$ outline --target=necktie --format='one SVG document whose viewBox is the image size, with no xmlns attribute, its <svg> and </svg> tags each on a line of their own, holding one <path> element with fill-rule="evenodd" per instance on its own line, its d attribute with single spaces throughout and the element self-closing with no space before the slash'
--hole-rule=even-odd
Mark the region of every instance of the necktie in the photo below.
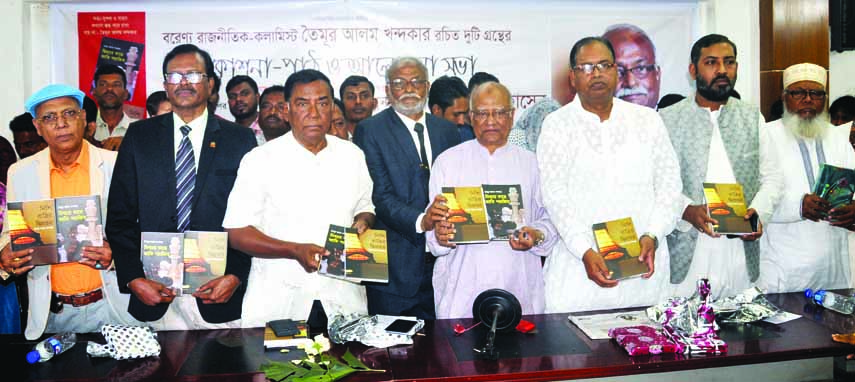
<svg viewBox="0 0 855 382">
<path fill-rule="evenodd" d="M 424 126 L 420 123 L 415 123 L 414 130 L 416 131 L 419 141 L 419 146 L 421 163 L 421 167 L 426 170 L 429 170 L 429 166 L 425 147 L 424 142 Z"/>
<path fill-rule="evenodd" d="M 177 222 L 178 232 L 184 232 L 189 223 L 191 212 L 192 198 L 195 185 L 195 179 L 196 173 L 194 152 L 188 135 L 191 129 L 189 126 L 185 125 L 180 128 L 183 137 L 179 145 L 176 155 L 175 170 L 176 168 Z"/>
</svg>

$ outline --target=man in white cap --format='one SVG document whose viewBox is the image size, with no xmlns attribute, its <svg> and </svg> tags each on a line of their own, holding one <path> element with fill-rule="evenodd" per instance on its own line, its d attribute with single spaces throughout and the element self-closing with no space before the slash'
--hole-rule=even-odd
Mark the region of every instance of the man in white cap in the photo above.
<svg viewBox="0 0 855 382">
<path fill-rule="evenodd" d="M 48 143 L 48 148 L 14 164 L 9 168 L 7 198 L 11 201 L 41 200 L 67 196 L 100 195 L 102 206 L 106 206 L 109 187 L 117 153 L 94 147 L 83 139 L 87 117 L 82 107 L 84 92 L 66 85 L 56 84 L 42 88 L 26 101 L 25 108 L 34 116 L 33 121 L 38 133 Z M 0 237 L 2 277 L 27 275 L 30 305 L 25 335 L 28 339 L 36 339 L 46 332 L 96 332 L 105 324 L 140 324 L 127 314 L 128 296 L 120 293 L 112 263 L 112 252 L 106 239 L 101 247 L 89 246 L 83 247 L 82 258 L 79 262 L 34 266 L 29 264 L 33 249 L 12 251 L 9 245 L 9 225 L 6 224 Z"/>
<path fill-rule="evenodd" d="M 759 238 L 780 197 L 783 179 L 772 140 L 764 127 L 765 122 L 757 106 L 743 102 L 731 96 L 737 76 L 738 67 L 736 46 L 726 36 L 711 34 L 700 38 L 692 47 L 689 73 L 696 83 L 696 94 L 659 112 L 669 132 L 670 138 L 679 159 L 683 186 L 683 212 L 675 230 L 667 236 L 671 257 L 671 283 L 675 286 L 674 294 L 685 297 L 695 292 L 698 278 L 706 278 L 711 281 L 713 298 L 738 294 L 748 288 L 757 280 L 759 273 Z M 712 230 L 712 225 L 718 223 L 708 215 L 703 189 L 704 183 L 737 183 L 742 186 L 748 209 L 744 218 L 759 217 L 758 229 L 754 233 L 737 238 L 722 236 Z"/>
<path fill-rule="evenodd" d="M 831 208 L 828 202 L 813 192 L 820 175 L 820 165 L 825 164 L 852 169 L 855 165 L 855 154 L 848 142 L 849 126 L 835 126 L 830 124 L 827 110 L 826 69 L 810 62 L 790 66 L 783 73 L 783 99 L 785 107 L 782 119 L 771 122 L 766 127 L 773 139 L 783 168 L 787 168 L 782 198 L 766 227 L 766 234 L 761 241 L 759 286 L 772 293 L 802 291 L 806 288 L 821 288 L 826 289 L 847 288 L 851 279 L 847 235 L 855 222 L 855 208 L 852 204 Z"/>
</svg>

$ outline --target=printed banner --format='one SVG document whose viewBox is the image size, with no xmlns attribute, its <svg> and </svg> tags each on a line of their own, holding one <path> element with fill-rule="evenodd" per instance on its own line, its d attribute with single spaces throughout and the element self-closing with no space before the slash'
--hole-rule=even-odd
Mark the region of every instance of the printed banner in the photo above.
<svg viewBox="0 0 855 382">
<path fill-rule="evenodd" d="M 350 74 L 365 75 L 375 84 L 380 109 L 385 107 L 385 70 L 395 57 L 409 55 L 423 59 L 432 80 L 444 75 L 461 77 L 466 83 L 473 73 L 483 71 L 496 75 L 512 92 L 514 107 L 524 109 L 545 97 L 553 97 L 563 104 L 569 101 L 575 93 L 568 81 L 570 47 L 579 39 L 588 36 L 602 36 L 611 29 L 621 76 L 617 91 L 626 100 L 651 106 L 668 93 L 688 95 L 692 87 L 687 74 L 690 46 L 697 37 L 698 4 L 684 2 L 640 3 L 547 3 L 528 6 L 500 2 L 434 5 L 409 3 L 404 7 L 386 3 L 341 1 L 332 3 L 305 2 L 266 4 L 263 8 L 233 5 L 200 8 L 178 3 L 158 3 L 146 7 L 145 50 L 151 59 L 144 79 L 150 84 L 146 94 L 162 89 L 161 63 L 166 53 L 179 44 L 193 43 L 210 52 L 214 60 L 215 70 L 222 80 L 220 103 L 217 113 L 225 118 L 232 119 L 226 105 L 225 84 L 235 75 L 249 75 L 263 88 L 283 83 L 290 73 L 307 68 L 320 70 L 330 77 L 337 96 L 339 84 Z M 81 83 L 88 80 L 82 73 L 92 73 L 95 63 L 81 62 Z M 100 42 L 84 50 L 81 31 L 81 53 L 98 51 Z M 75 12 L 75 5 L 57 5 L 59 12 Z M 137 93 L 144 83 L 138 82 Z"/>
</svg>

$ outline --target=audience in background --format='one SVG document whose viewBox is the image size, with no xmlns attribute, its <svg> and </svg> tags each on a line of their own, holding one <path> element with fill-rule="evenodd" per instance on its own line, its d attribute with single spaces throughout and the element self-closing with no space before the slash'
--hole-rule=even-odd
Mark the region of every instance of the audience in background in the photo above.
<svg viewBox="0 0 855 382">
<path fill-rule="evenodd" d="M 160 91 L 156 91 L 150 94 L 146 101 L 146 109 L 149 117 L 157 116 L 171 112 L 172 110 L 171 104 L 170 104 L 165 91 L 161 90 Z"/>
<path fill-rule="evenodd" d="M 43 138 L 39 135 L 33 122 L 33 118 L 30 113 L 26 112 L 13 118 L 9 125 L 12 132 L 15 149 L 20 159 L 26 158 L 46 148 L 47 144 Z"/>
</svg>

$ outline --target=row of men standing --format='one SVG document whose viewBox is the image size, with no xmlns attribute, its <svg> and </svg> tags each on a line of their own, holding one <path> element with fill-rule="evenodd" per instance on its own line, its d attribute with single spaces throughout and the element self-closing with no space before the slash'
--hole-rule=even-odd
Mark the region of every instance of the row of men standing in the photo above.
<svg viewBox="0 0 855 382">
<path fill-rule="evenodd" d="M 61 266 L 27 267 L 28 254 L 3 249 L 2 268 L 13 275 L 26 274 L 33 295 L 26 334 L 30 338 L 74 324 L 75 331 L 95 331 L 101 322 L 150 323 L 158 329 L 177 329 L 258 326 L 273 318 L 307 318 L 312 299 L 321 299 L 329 312 L 381 313 L 429 318 L 466 316 L 475 294 L 490 287 L 503 287 L 520 296 L 526 313 L 648 305 L 703 276 L 713 278 L 719 295 L 736 291 L 758 280 L 762 258 L 752 247 L 760 233 L 736 241 L 712 237 L 697 185 L 704 181 L 739 182 L 746 186 L 751 212 L 772 225 L 784 182 L 769 133 L 760 126 L 758 109 L 728 97 L 736 76 L 736 47 L 723 36 L 710 35 L 694 44 L 689 71 L 698 84 L 698 94 L 662 116 L 614 98 L 614 53 L 607 41 L 595 38 L 581 40 L 571 49 L 570 66 L 579 97 L 546 119 L 536 158 L 530 153 L 506 144 L 513 114 L 508 90 L 492 83 L 473 93 L 470 105 L 476 139 L 459 145 L 460 136 L 455 125 L 424 112 L 428 83 L 426 70 L 417 59 L 397 59 L 388 69 L 386 91 L 392 106 L 358 125 L 353 138 L 359 148 L 343 140 L 327 139 L 334 91 L 325 75 L 309 70 L 293 74 L 284 84 L 285 113 L 293 131 L 256 149 L 252 131 L 214 117 L 207 110 L 214 67 L 207 53 L 191 45 L 178 46 L 163 60 L 164 84 L 174 112 L 131 125 L 116 158 L 77 139 L 82 92 L 64 87 L 49 87 L 33 95 L 26 105 L 50 148 L 10 169 L 9 200 L 41 199 L 69 194 L 99 193 L 106 198 L 108 246 L 86 249 L 80 268 L 90 275 L 88 284 L 57 291 Z M 177 297 L 166 286 L 145 278 L 139 256 L 139 231 L 222 230 L 231 233 L 227 274 L 199 288 L 191 298 Z M 444 185 L 520 183 L 530 225 L 509 243 L 454 247 L 438 189 Z M 365 229 L 371 226 L 389 231 L 390 282 L 364 287 L 314 275 L 324 251 L 319 245 L 330 223 Z M 631 215 L 641 235 L 642 257 L 650 269 L 647 278 L 618 282 L 608 279 L 589 236 L 591 223 Z M 785 96 L 800 116 L 812 114 L 801 104 L 818 101 L 826 79 L 807 69 L 791 73 Z M 796 220 L 820 220 L 829 209 L 819 199 L 798 196 Z M 831 212 L 833 226 L 852 226 L 851 207 Z M 853 155 L 848 152 L 825 150 L 825 163 L 840 163 Z M 47 312 L 51 294 L 59 295 L 61 312 Z M 542 273 L 539 258 L 554 248 Z M 685 126 L 709 126 L 701 136 Z M 815 273 L 814 265 L 828 260 L 817 256 L 806 273 Z M 61 190 L 66 183 L 89 187 Z M 810 189 L 794 186 L 800 196 Z M 677 251 L 686 244 L 696 249 Z"/>
</svg>

